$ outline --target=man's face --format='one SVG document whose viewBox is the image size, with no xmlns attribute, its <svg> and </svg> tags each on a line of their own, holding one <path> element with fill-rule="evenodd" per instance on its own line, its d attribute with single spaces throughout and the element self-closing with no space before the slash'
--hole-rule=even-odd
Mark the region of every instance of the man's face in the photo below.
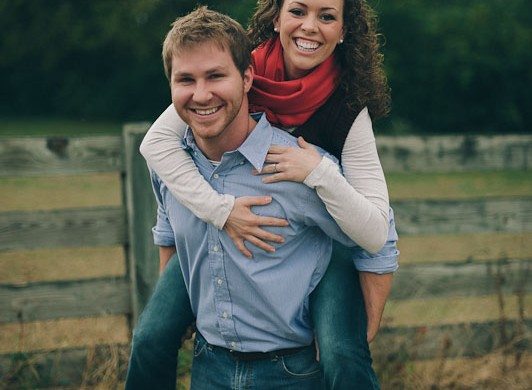
<svg viewBox="0 0 532 390">
<path fill-rule="evenodd" d="M 248 118 L 247 105 L 243 108 L 242 103 L 251 86 L 252 80 L 252 71 L 250 67 L 242 75 L 236 67 L 228 50 L 213 42 L 205 42 L 193 47 L 180 49 L 173 57 L 172 63 L 171 86 L 172 101 L 178 114 L 192 129 L 196 140 L 201 139 L 212 142 L 226 133 L 230 132 L 231 128 L 237 126 L 241 117 Z"/>
</svg>

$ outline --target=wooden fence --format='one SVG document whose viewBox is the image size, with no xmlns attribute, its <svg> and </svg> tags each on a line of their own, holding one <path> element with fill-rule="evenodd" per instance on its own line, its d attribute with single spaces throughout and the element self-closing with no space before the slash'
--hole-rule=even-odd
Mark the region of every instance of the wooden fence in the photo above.
<svg viewBox="0 0 532 390">
<path fill-rule="evenodd" d="M 119 207 L 99 207 L 32 212 L 18 211 L 0 213 L 0 251 L 45 248 L 120 245 L 124 247 L 127 261 L 126 274 L 122 277 L 108 277 L 92 279 L 14 284 L 0 284 L 0 323 L 23 323 L 40 320 L 119 314 L 126 314 L 131 318 L 130 325 L 134 324 L 158 276 L 157 252 L 152 242 L 150 229 L 154 221 L 155 207 L 145 163 L 137 151 L 148 123 L 125 126 L 123 137 L 106 136 L 75 138 L 0 138 L 0 177 L 78 174 L 92 172 L 121 172 L 123 187 L 123 205 Z M 451 137 L 378 137 L 379 152 L 386 172 L 434 172 L 500 170 L 529 170 L 532 145 L 532 136 L 516 136 L 470 137 L 455 136 Z M 494 258 L 480 262 L 429 262 L 402 265 L 395 278 L 392 301 L 405 301 L 414 297 L 462 297 L 512 293 L 525 300 L 532 287 L 528 280 L 531 259 Z M 463 200 L 421 200 L 399 201 L 393 203 L 400 235 L 494 232 L 517 234 L 532 232 L 532 194 L 523 197 Z M 531 320 L 524 311 L 516 318 L 477 323 L 425 326 L 385 327 L 379 335 L 376 349 L 377 360 L 384 350 L 389 359 L 402 354 L 415 359 L 433 358 L 441 355 L 443 344 L 446 356 L 478 356 L 513 342 L 512 348 L 528 349 L 527 330 Z M 20 376 L 32 375 L 48 386 L 71 385 L 80 382 L 89 352 L 82 348 L 51 351 L 0 355 L 0 377 L 12 374 L 15 368 Z M 117 349 L 124 367 L 128 345 L 102 345 L 89 354 L 103 359 Z M 59 368 L 62 373 L 53 375 Z"/>
</svg>

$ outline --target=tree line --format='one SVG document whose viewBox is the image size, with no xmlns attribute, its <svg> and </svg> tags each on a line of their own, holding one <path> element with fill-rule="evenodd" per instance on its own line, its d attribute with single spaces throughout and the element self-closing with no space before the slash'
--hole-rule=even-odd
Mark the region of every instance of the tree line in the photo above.
<svg viewBox="0 0 532 390">
<path fill-rule="evenodd" d="M 176 16 L 185 14 L 196 6 L 197 0 L 81 0 L 0 0 L 0 24 L 3 28 L 0 37 L 0 115 L 5 117 L 40 116 L 74 118 L 88 120 L 153 120 L 170 101 L 168 85 L 163 73 L 160 55 L 162 39 Z M 376 127 L 391 134 L 413 133 L 506 133 L 529 132 L 531 127 L 532 82 L 532 2 L 525 0 L 413 0 L 391 1 L 374 0 L 370 2 L 378 12 L 386 68 L 392 92 L 392 114 Z M 218 0 L 201 2 L 212 8 L 229 14 L 245 25 L 255 6 L 255 0 Z"/>
</svg>

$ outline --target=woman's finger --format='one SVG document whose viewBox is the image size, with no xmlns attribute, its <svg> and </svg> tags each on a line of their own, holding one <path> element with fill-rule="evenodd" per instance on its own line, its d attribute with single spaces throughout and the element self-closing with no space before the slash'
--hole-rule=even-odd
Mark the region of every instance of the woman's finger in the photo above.
<svg viewBox="0 0 532 390">
<path fill-rule="evenodd" d="M 283 154 L 267 154 L 265 160 L 265 162 L 270 164 L 277 163 L 281 162 L 283 159 Z"/>
<path fill-rule="evenodd" d="M 261 171 L 260 172 L 254 169 L 252 171 L 253 174 L 256 175 L 268 174 L 277 173 L 279 168 L 278 166 L 275 166 L 280 163 L 276 163 L 274 164 L 270 164 L 264 165 Z"/>
<path fill-rule="evenodd" d="M 290 147 L 277 145 L 273 145 L 268 149 L 268 153 L 277 154 L 283 153 L 290 149 Z"/>
<path fill-rule="evenodd" d="M 273 217 L 261 216 L 257 216 L 258 226 L 270 226 L 281 227 L 285 227 L 289 225 L 289 222 L 285 219 Z"/>
<path fill-rule="evenodd" d="M 306 149 L 313 148 L 313 145 L 309 143 L 301 136 L 299 136 L 297 140 L 298 144 L 301 148 Z"/>
<path fill-rule="evenodd" d="M 282 181 L 286 181 L 289 180 L 288 176 L 284 173 L 276 173 L 278 174 L 274 174 L 263 177 L 262 180 L 263 183 L 268 184 Z"/>
<path fill-rule="evenodd" d="M 244 240 L 240 239 L 234 239 L 232 238 L 233 241 L 238 250 L 245 256 L 250 259 L 252 258 L 252 253 L 246 248 L 244 244 Z"/>
<path fill-rule="evenodd" d="M 253 206 L 257 206 L 266 205 L 270 203 L 271 203 L 272 199 L 270 196 L 241 196 L 243 197 L 238 197 L 235 202 L 241 203 L 244 206 L 250 207 Z"/>
<path fill-rule="evenodd" d="M 249 236 L 246 236 L 246 240 L 259 248 L 267 252 L 271 253 L 275 252 L 275 248 L 272 246 L 263 241 L 256 237 L 251 235 L 247 235 Z"/>
<path fill-rule="evenodd" d="M 260 228 L 253 232 L 253 235 L 257 238 L 264 241 L 272 242 L 281 244 L 284 243 L 284 239 L 281 235 L 275 234 Z"/>
</svg>

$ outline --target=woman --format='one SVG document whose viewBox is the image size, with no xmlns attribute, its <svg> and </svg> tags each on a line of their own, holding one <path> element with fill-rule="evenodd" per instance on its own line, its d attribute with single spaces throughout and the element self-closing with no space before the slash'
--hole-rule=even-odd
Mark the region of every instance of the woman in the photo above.
<svg viewBox="0 0 532 390">
<path fill-rule="evenodd" d="M 375 147 L 369 113 L 378 118 L 386 113 L 389 100 L 373 23 L 373 13 L 364 0 L 298 0 L 259 1 L 257 10 L 251 21 L 250 34 L 253 44 L 261 44 L 254 53 L 255 83 L 249 99 L 257 111 L 265 111 L 273 123 L 293 131 L 341 158 L 347 180 L 306 142 L 300 139 L 301 149 L 277 147 L 271 149 L 267 159 L 271 164 L 260 173 L 273 173 L 264 180 L 271 182 L 282 180 L 302 181 L 315 188 L 340 227 L 363 248 L 376 253 L 387 240 L 389 223 L 387 190 Z M 352 253 L 336 244 L 329 270 L 311 297 L 311 310 L 320 351 L 320 358 L 329 388 L 378 388 L 366 340 L 366 317 L 357 273 L 351 263 Z M 274 250 L 266 241 L 281 241 L 281 237 L 273 235 L 262 229 L 261 225 L 282 224 L 277 220 L 254 216 L 250 206 L 263 204 L 268 200 L 253 198 L 234 198 L 216 193 L 202 179 L 191 160 L 178 147 L 176 136 L 181 138 L 184 128 L 171 106 L 153 125 L 140 148 L 150 165 L 171 189 L 173 194 L 199 217 L 226 230 L 243 254 L 251 256 L 251 251 L 244 245 L 245 241 L 265 250 Z M 192 319 L 185 290 L 179 315 L 181 334 Z M 393 229 L 389 248 L 380 254 L 396 257 Z M 379 321 L 373 323 L 370 338 L 376 331 Z M 369 256 L 361 251 L 361 256 Z"/>
</svg>

